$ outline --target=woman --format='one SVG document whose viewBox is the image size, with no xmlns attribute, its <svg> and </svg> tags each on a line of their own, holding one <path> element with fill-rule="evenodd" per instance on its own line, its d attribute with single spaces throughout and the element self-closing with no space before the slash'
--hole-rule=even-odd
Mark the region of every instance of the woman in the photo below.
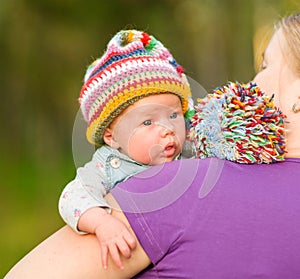
<svg viewBox="0 0 300 279">
<path fill-rule="evenodd" d="M 107 270 L 103 270 L 95 236 L 77 236 L 66 226 L 41 244 L 17 264 L 9 273 L 6 278 L 130 278 L 137 274 L 139 278 L 300 278 L 300 253 L 298 248 L 300 244 L 300 205 L 299 201 L 300 189 L 300 99 L 300 13 L 282 20 L 265 52 L 262 70 L 254 79 L 263 90 L 270 94 L 275 94 L 276 103 L 287 116 L 288 122 L 287 140 L 288 138 L 286 162 L 267 165 L 244 165 L 216 159 L 186 160 L 169 163 L 160 168 L 154 167 L 142 174 L 125 182 L 121 188 L 115 188 L 112 192 L 124 213 L 116 209 L 113 214 L 126 223 L 136 234 L 139 244 L 133 252 L 131 259 L 123 259 L 124 269 L 120 270 L 110 262 Z M 109 202 L 114 203 L 113 196 L 108 196 Z M 146 178 L 151 176 L 151 184 Z"/>
</svg>

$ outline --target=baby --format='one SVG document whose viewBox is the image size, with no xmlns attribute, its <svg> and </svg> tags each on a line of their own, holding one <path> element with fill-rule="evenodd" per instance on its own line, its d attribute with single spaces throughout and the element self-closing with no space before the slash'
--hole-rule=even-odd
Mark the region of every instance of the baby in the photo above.
<svg viewBox="0 0 300 279">
<path fill-rule="evenodd" d="M 153 165 L 161 164 L 181 158 L 181 151 L 186 138 L 186 131 L 184 115 L 188 110 L 191 93 L 189 84 L 181 66 L 179 66 L 168 50 L 158 40 L 144 32 L 133 30 L 125 30 L 117 33 L 108 44 L 106 52 L 89 67 L 85 75 L 84 83 L 79 100 L 83 116 L 88 123 L 87 132 L 87 138 L 97 148 L 91 161 L 77 171 L 76 178 L 67 185 L 63 191 L 59 203 L 59 211 L 66 223 L 79 233 L 95 233 L 101 246 L 103 265 L 107 267 L 107 254 L 110 253 L 114 262 L 121 268 L 123 268 L 119 252 L 126 257 L 130 257 L 130 252 L 136 245 L 135 240 L 124 224 L 110 215 L 110 208 L 104 197 L 111 189 L 121 182 Z"/>
</svg>

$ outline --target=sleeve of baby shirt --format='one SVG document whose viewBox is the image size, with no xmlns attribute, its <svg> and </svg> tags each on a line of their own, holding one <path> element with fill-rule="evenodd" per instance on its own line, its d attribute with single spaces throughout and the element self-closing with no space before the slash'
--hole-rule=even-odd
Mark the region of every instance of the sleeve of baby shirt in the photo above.
<svg viewBox="0 0 300 279">
<path fill-rule="evenodd" d="M 59 211 L 61 216 L 66 223 L 77 233 L 84 234 L 84 232 L 79 231 L 77 227 L 80 216 L 89 209 L 95 207 L 104 207 L 110 214 L 110 208 L 104 197 L 107 193 L 105 172 L 104 171 L 104 167 L 101 162 L 97 161 L 94 156 L 92 160 L 83 167 L 78 168 L 76 177 L 73 181 L 69 182 L 63 190 L 59 202 Z"/>
</svg>

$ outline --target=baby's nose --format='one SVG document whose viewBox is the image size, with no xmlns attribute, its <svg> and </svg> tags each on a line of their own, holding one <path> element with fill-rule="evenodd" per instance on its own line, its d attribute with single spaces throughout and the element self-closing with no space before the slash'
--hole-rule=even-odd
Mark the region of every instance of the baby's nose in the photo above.
<svg viewBox="0 0 300 279">
<path fill-rule="evenodd" d="M 161 136 L 166 137 L 164 136 L 173 135 L 175 134 L 175 130 L 173 125 L 169 123 L 168 124 L 164 124 L 160 123 L 159 125 L 161 126 L 161 131 L 160 129 Z"/>
</svg>

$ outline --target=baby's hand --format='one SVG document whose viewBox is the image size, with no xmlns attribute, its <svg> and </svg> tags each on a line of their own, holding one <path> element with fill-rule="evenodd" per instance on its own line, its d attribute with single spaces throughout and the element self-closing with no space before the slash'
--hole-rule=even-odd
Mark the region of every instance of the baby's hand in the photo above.
<svg viewBox="0 0 300 279">
<path fill-rule="evenodd" d="M 119 268 L 122 269 L 124 268 L 120 256 L 119 252 L 126 258 L 130 258 L 131 254 L 131 250 L 135 249 L 136 245 L 136 240 L 129 231 L 125 224 L 116 218 L 109 214 L 102 215 L 101 225 L 98 225 L 95 229 L 95 233 L 99 241 L 101 249 L 102 263 L 105 269 L 107 267 L 108 257 L 107 257 L 110 252 L 112 259 Z"/>
</svg>

